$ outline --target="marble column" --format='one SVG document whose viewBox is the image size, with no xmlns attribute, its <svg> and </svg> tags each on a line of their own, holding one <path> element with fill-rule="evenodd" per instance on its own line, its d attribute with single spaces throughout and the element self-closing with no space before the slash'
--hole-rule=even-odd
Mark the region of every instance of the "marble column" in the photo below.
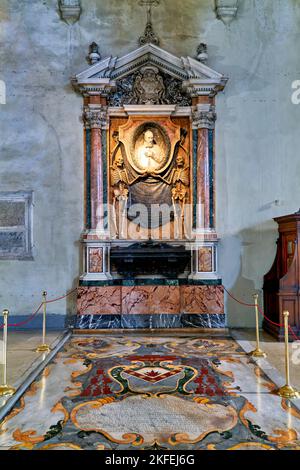
<svg viewBox="0 0 300 470">
<path fill-rule="evenodd" d="M 192 271 L 190 277 L 192 279 L 214 279 L 218 278 L 216 261 L 217 243 L 217 235 L 215 230 L 214 211 L 214 194 L 213 135 L 216 117 L 215 109 L 212 98 L 203 97 L 203 101 L 198 97 L 199 101 L 193 106 L 192 113 L 193 136 L 194 142 L 193 168 L 194 176 L 194 202 L 195 206 L 194 215 L 195 242 L 192 251 Z"/>
<path fill-rule="evenodd" d="M 193 202 L 197 204 L 196 227 L 196 233 L 206 233 L 215 227 L 211 227 L 211 213 L 212 209 L 211 186 L 211 182 L 212 178 L 210 164 L 209 132 L 214 128 L 216 118 L 215 109 L 212 104 L 205 103 L 203 104 L 198 104 L 194 107 L 192 116 L 193 118 L 193 128 L 197 131 L 196 136 L 197 141 L 195 173 L 196 183 L 196 200 Z"/>
<path fill-rule="evenodd" d="M 84 119 L 86 127 L 90 129 L 91 135 L 90 173 L 90 196 L 90 229 L 95 232 L 100 238 L 105 236 L 104 218 L 103 177 L 103 153 L 102 130 L 106 128 L 107 122 L 107 110 L 106 106 L 89 104 L 84 111 Z"/>
</svg>

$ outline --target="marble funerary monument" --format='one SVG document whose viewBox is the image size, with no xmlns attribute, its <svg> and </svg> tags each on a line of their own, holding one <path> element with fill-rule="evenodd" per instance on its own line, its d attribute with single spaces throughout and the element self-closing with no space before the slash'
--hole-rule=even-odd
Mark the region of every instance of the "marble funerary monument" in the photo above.
<svg viewBox="0 0 300 470">
<path fill-rule="evenodd" d="M 188 57 L 179 58 L 161 49 L 148 20 L 144 38 L 140 38 L 140 47 L 122 57 L 110 57 L 100 60 L 97 44 L 91 45 L 91 66 L 73 79 L 74 88 L 83 95 L 83 121 L 84 125 L 86 190 L 85 224 L 86 229 L 82 235 L 84 266 L 78 290 L 78 311 L 76 328 L 83 329 L 125 328 L 181 328 L 185 327 L 220 328 L 225 327 L 223 288 L 217 269 L 217 252 L 218 238 L 215 227 L 215 191 L 214 162 L 217 157 L 214 142 L 214 130 L 216 118 L 215 99 L 218 92 L 224 89 L 227 79 L 221 74 L 211 69 L 202 61 Z"/>
</svg>

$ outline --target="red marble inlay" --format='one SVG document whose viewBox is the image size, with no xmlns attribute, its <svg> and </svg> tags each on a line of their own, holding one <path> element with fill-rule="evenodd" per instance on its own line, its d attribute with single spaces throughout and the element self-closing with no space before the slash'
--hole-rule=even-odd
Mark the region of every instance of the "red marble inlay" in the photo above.
<svg viewBox="0 0 300 470">
<path fill-rule="evenodd" d="M 78 314 L 82 315 L 87 314 L 121 314 L 121 290 L 120 286 L 104 286 L 102 287 L 79 287 L 78 289 L 77 308 Z"/>
<path fill-rule="evenodd" d="M 89 258 L 89 272 L 92 273 L 99 273 L 103 272 L 103 248 L 89 248 L 88 254 Z"/>
<path fill-rule="evenodd" d="M 107 376 L 105 371 L 101 368 L 96 370 L 96 375 L 92 376 L 87 386 L 84 387 L 82 392 L 80 396 L 83 397 L 90 397 L 102 395 L 111 395 L 112 393 L 111 388 L 110 390 L 110 385 L 112 381 L 109 376 Z"/>
<path fill-rule="evenodd" d="M 182 313 L 195 314 L 220 314 L 224 313 L 224 294 L 222 286 L 211 286 L 206 285 L 202 286 L 129 286 L 79 287 L 77 303 L 78 314 L 167 314 L 178 314 Z"/>
<path fill-rule="evenodd" d="M 130 287 L 122 287 L 122 314 L 150 314 L 171 313 L 175 314 L 180 312 L 180 292 L 178 286 L 134 286 Z"/>
<path fill-rule="evenodd" d="M 210 286 L 207 285 L 203 286 L 182 286 L 183 302 L 183 313 L 199 314 L 203 313 L 216 314 L 220 314 L 224 313 L 224 292 L 222 286 Z"/>
<path fill-rule="evenodd" d="M 197 378 L 193 380 L 193 383 L 197 384 L 197 388 L 194 391 L 194 393 L 206 396 L 224 395 L 226 393 L 222 385 L 218 383 L 216 375 L 210 366 L 208 362 L 206 367 L 205 362 L 198 370 L 198 374 Z"/>
<path fill-rule="evenodd" d="M 213 270 L 213 248 L 211 247 L 200 247 L 198 251 L 198 271 L 201 272 L 212 272 Z"/>
</svg>

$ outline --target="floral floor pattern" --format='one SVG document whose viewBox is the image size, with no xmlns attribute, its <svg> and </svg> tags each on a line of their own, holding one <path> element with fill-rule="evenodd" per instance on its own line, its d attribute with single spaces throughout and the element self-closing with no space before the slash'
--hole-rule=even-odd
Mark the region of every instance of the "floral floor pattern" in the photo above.
<svg viewBox="0 0 300 470">
<path fill-rule="evenodd" d="M 253 360 L 231 338 L 208 338 L 185 336 L 176 337 L 156 336 L 74 336 L 25 393 L 17 405 L 0 425 L 0 449 L 29 450 L 103 450 L 116 449 L 229 450 L 272 450 L 285 449 L 300 450 L 300 412 L 292 403 L 272 394 L 276 387 Z"/>
</svg>

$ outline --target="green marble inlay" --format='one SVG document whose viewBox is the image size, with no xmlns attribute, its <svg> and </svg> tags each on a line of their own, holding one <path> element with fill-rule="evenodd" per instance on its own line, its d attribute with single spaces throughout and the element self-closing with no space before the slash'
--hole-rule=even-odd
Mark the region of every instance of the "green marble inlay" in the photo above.
<svg viewBox="0 0 300 470">
<path fill-rule="evenodd" d="M 89 281 L 82 280 L 79 282 L 80 286 L 144 286 L 151 286 L 156 285 L 170 286 L 191 285 L 195 286 L 208 285 L 212 285 L 216 286 L 218 285 L 222 285 L 222 279 L 203 279 L 199 280 L 187 279 L 144 279 L 140 278 L 138 279 L 113 279 L 109 280 Z"/>
</svg>

